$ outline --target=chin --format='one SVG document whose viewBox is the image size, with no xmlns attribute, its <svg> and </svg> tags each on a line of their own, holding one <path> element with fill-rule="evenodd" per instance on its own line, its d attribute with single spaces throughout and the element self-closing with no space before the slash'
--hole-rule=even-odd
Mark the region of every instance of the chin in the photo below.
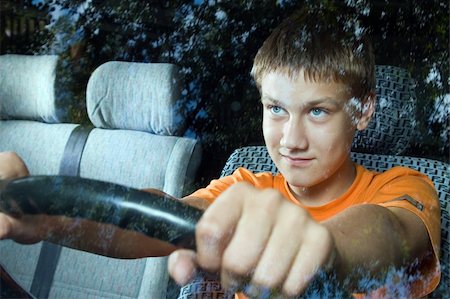
<svg viewBox="0 0 450 299">
<path fill-rule="evenodd" d="M 322 168 L 315 165 L 310 167 L 304 168 L 287 167 L 281 163 L 280 167 L 278 167 L 279 171 L 283 175 L 290 185 L 298 187 L 312 187 L 320 184 L 328 179 L 329 179 L 331 172 L 329 171 L 318 170 Z M 320 174 L 317 172 L 321 172 Z"/>
<path fill-rule="evenodd" d="M 289 184 L 291 186 L 299 188 L 308 188 L 313 186 L 321 182 L 321 178 L 316 178 L 312 177 L 307 174 L 300 174 L 290 173 L 286 172 L 279 168 L 280 172 Z"/>
</svg>

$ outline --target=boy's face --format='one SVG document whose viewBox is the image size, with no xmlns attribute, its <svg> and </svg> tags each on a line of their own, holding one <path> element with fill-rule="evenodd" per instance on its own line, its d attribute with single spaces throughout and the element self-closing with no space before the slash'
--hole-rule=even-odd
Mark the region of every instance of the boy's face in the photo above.
<svg viewBox="0 0 450 299">
<path fill-rule="evenodd" d="M 331 200 L 345 192 L 353 180 L 355 175 L 354 168 L 349 156 L 352 141 L 356 128 L 362 129 L 366 128 L 371 112 L 368 117 L 364 115 L 352 120 L 349 104 L 355 101 L 349 101 L 350 94 L 346 84 L 332 82 L 313 82 L 305 80 L 302 71 L 296 79 L 289 78 L 287 74 L 271 72 L 262 77 L 261 87 L 263 110 L 263 131 L 266 145 L 271 156 L 276 165 L 285 178 L 294 194 L 300 199 L 307 195 L 319 197 L 321 204 Z"/>
</svg>

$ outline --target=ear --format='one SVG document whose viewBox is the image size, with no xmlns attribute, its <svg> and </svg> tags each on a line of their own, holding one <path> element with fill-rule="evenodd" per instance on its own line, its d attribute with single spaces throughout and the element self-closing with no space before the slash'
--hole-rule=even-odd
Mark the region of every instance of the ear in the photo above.
<svg viewBox="0 0 450 299">
<path fill-rule="evenodd" d="M 376 94 L 372 90 L 366 97 L 363 106 L 361 116 L 359 120 L 357 125 L 357 129 L 360 131 L 366 129 L 372 117 L 375 112 L 376 98 Z"/>
</svg>

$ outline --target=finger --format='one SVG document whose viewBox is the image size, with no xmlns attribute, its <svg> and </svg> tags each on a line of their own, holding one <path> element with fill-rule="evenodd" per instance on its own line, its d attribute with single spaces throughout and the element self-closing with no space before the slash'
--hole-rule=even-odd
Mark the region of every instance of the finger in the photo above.
<svg viewBox="0 0 450 299">
<path fill-rule="evenodd" d="M 298 253 L 286 279 L 283 286 L 283 293 L 290 296 L 297 296 L 303 293 L 312 280 L 325 265 L 327 265 L 334 250 L 334 243 L 330 232 L 322 225 L 316 223 L 311 225 L 312 227 L 308 229 L 305 239 Z"/>
<path fill-rule="evenodd" d="M 283 202 L 278 212 L 278 218 L 266 247 L 255 270 L 252 280 L 252 284 L 262 286 L 271 289 L 280 289 L 292 266 L 301 247 L 304 237 L 304 233 L 302 229 L 305 227 L 305 223 L 311 219 L 306 211 L 295 206 L 288 202 Z"/>
<path fill-rule="evenodd" d="M 239 183 L 232 186 L 222 193 L 211 206 L 207 209 L 197 225 L 196 229 L 197 261 L 200 267 L 208 271 L 214 272 L 219 270 L 221 266 L 223 253 L 233 234 L 242 212 L 244 200 L 242 194 L 248 193 L 251 188 L 247 184 Z"/>
<path fill-rule="evenodd" d="M 183 250 L 178 250 L 169 255 L 168 264 L 168 270 L 171 277 L 180 285 L 185 285 L 194 279 L 196 274 L 196 257 L 195 252 L 190 250 L 186 250 L 182 249 Z"/>
<path fill-rule="evenodd" d="M 273 190 L 268 189 L 258 193 L 258 197 L 249 197 L 245 203 L 241 219 L 239 221 L 234 235 L 224 253 L 222 264 L 222 282 L 226 288 L 228 283 L 232 284 L 235 275 L 244 279 L 251 276 L 265 248 L 271 234 L 273 226 L 277 217 L 275 212 L 284 200 L 279 193 Z"/>
</svg>

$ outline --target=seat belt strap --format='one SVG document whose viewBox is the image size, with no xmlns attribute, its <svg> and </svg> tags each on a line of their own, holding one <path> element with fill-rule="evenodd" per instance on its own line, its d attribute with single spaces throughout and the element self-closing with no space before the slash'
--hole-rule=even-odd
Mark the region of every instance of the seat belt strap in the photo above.
<svg viewBox="0 0 450 299">
<path fill-rule="evenodd" d="M 79 176 L 80 172 L 80 168 L 81 160 L 85 145 L 87 141 L 89 135 L 93 128 L 80 125 L 73 130 L 66 144 L 61 162 L 60 163 L 59 175 L 70 176 Z"/>
<path fill-rule="evenodd" d="M 38 298 L 48 298 L 61 251 L 61 246 L 47 242 L 43 242 L 30 290 L 33 295 Z M 85 145 L 89 135 L 93 128 L 79 125 L 71 133 L 65 147 L 61 162 L 60 163 L 59 175 L 70 176 L 79 176 L 80 172 L 80 164 Z"/>
</svg>

